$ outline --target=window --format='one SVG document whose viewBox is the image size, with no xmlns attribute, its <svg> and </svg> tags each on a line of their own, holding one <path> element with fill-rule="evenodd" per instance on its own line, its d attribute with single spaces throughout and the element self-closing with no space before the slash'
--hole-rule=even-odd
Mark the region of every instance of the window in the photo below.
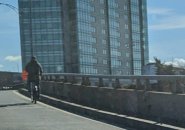
<svg viewBox="0 0 185 130">
<path fill-rule="evenodd" d="M 128 29 L 128 24 L 125 24 L 125 29 Z"/>
<path fill-rule="evenodd" d="M 111 49 L 111 55 L 113 56 L 117 56 L 115 57 L 120 56 L 121 56 L 121 52 L 120 52 L 116 49 Z"/>
<path fill-rule="evenodd" d="M 129 62 L 126 62 L 126 66 L 129 67 Z"/>
<path fill-rule="evenodd" d="M 105 19 L 101 19 L 101 24 L 105 24 Z"/>
<path fill-rule="evenodd" d="M 108 74 L 108 70 L 104 70 L 104 72 L 103 70 L 104 74 Z"/>
<path fill-rule="evenodd" d="M 105 14 L 105 13 L 104 9 L 101 9 L 100 12 L 101 14 Z"/>
<path fill-rule="evenodd" d="M 128 9 L 127 5 L 124 5 L 123 9 L 124 7 L 124 10 L 128 10 Z"/>
<path fill-rule="evenodd" d="M 104 4 L 104 0 L 100 0 L 100 4 Z"/>
<path fill-rule="evenodd" d="M 107 51 L 105 50 L 103 50 L 103 54 L 107 54 Z"/>
<path fill-rule="evenodd" d="M 108 64 L 108 61 L 104 59 L 103 62 L 103 64 Z"/>
<path fill-rule="evenodd" d="M 121 61 L 120 60 L 112 59 L 111 60 L 111 66 L 114 67 L 120 67 L 121 65 Z"/>
<path fill-rule="evenodd" d="M 106 44 L 106 40 L 104 38 L 102 41 L 103 44 Z"/>
<path fill-rule="evenodd" d="M 84 73 L 88 74 L 86 73 L 93 74 L 97 74 L 97 72 L 98 72 L 96 68 L 93 68 L 93 66 L 84 66 L 84 65 L 80 67 L 80 72 L 82 73 Z"/>
<path fill-rule="evenodd" d="M 103 29 L 102 32 L 102 34 L 105 34 L 105 29 Z"/>
<path fill-rule="evenodd" d="M 127 34 L 125 34 L 125 38 L 129 38 L 129 35 Z"/>
<path fill-rule="evenodd" d="M 130 53 L 127 52 L 126 55 L 127 59 L 128 58 L 130 57 Z"/>
</svg>

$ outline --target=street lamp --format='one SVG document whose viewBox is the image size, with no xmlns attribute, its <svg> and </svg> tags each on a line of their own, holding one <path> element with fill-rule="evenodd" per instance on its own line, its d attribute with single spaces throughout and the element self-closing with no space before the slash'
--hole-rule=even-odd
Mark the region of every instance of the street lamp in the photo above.
<svg viewBox="0 0 185 130">
<path fill-rule="evenodd" d="M 30 9 L 29 7 L 30 15 L 30 22 L 29 20 L 30 24 L 30 28 L 29 26 L 30 32 L 30 38 L 31 52 L 31 56 L 33 56 L 33 45 L 32 32 L 32 0 L 30 0 Z M 5 3 L 1 3 L 0 1 L 0 5 L 3 5 L 8 7 L 18 14 L 20 16 L 21 16 L 18 11 L 18 10 L 15 6 Z M 21 12 L 22 12 L 22 11 L 21 10 Z"/>
<path fill-rule="evenodd" d="M 29 20 L 30 24 L 29 28 L 30 30 L 30 38 L 31 52 L 31 56 L 33 56 L 33 44 L 32 31 L 32 0 L 30 0 L 30 9 L 29 7 L 30 15 L 30 22 Z"/>
<path fill-rule="evenodd" d="M 11 9 L 15 12 L 20 16 L 19 13 L 18 9 L 14 6 L 10 4 L 0 2 L 0 6 L 1 5 L 5 6 Z M 19 65 L 17 63 L 17 67 L 19 73 Z"/>
<path fill-rule="evenodd" d="M 0 5 L 2 5 L 6 6 L 10 8 L 18 14 L 18 10 L 15 6 L 5 3 L 1 3 L 0 1 Z"/>
</svg>

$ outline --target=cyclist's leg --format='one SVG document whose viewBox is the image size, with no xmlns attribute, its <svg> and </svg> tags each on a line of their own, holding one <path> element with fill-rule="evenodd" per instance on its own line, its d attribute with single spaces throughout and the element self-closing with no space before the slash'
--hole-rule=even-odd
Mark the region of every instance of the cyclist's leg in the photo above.
<svg viewBox="0 0 185 130">
<path fill-rule="evenodd" d="M 31 102 L 33 102 L 33 81 L 29 80 L 29 88 L 30 92 L 29 90 L 30 94 Z"/>
<path fill-rule="evenodd" d="M 36 105 L 36 102 L 38 98 L 37 94 L 37 90 L 36 85 L 37 87 L 36 81 L 34 81 L 33 88 L 33 101 Z"/>
<path fill-rule="evenodd" d="M 31 81 L 29 80 L 27 80 L 27 88 L 30 95 L 31 95 Z"/>
<path fill-rule="evenodd" d="M 40 80 L 36 80 L 36 85 L 38 90 L 38 94 L 37 92 L 38 95 L 37 94 L 38 98 L 39 100 L 40 96 Z"/>
</svg>

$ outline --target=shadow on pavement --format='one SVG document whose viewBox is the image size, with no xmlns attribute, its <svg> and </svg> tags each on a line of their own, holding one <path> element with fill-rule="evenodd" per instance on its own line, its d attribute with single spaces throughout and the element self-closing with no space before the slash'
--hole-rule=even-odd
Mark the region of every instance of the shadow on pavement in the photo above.
<svg viewBox="0 0 185 130">
<path fill-rule="evenodd" d="M 0 105 L 0 108 L 4 107 L 17 106 L 32 105 L 31 104 L 33 103 L 18 103 L 14 104 L 8 104 Z"/>
</svg>

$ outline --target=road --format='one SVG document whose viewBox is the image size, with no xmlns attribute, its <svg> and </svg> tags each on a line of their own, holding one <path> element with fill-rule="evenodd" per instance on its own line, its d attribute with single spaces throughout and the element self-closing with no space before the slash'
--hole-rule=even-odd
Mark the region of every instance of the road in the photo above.
<svg viewBox="0 0 185 130">
<path fill-rule="evenodd" d="M 0 130 L 127 130 L 122 128 L 121 128 L 104 123 L 90 119 L 70 113 L 53 107 L 47 105 L 39 102 L 38 104 L 32 104 L 28 98 L 21 95 L 18 92 L 14 91 L 0 91 Z"/>
</svg>

